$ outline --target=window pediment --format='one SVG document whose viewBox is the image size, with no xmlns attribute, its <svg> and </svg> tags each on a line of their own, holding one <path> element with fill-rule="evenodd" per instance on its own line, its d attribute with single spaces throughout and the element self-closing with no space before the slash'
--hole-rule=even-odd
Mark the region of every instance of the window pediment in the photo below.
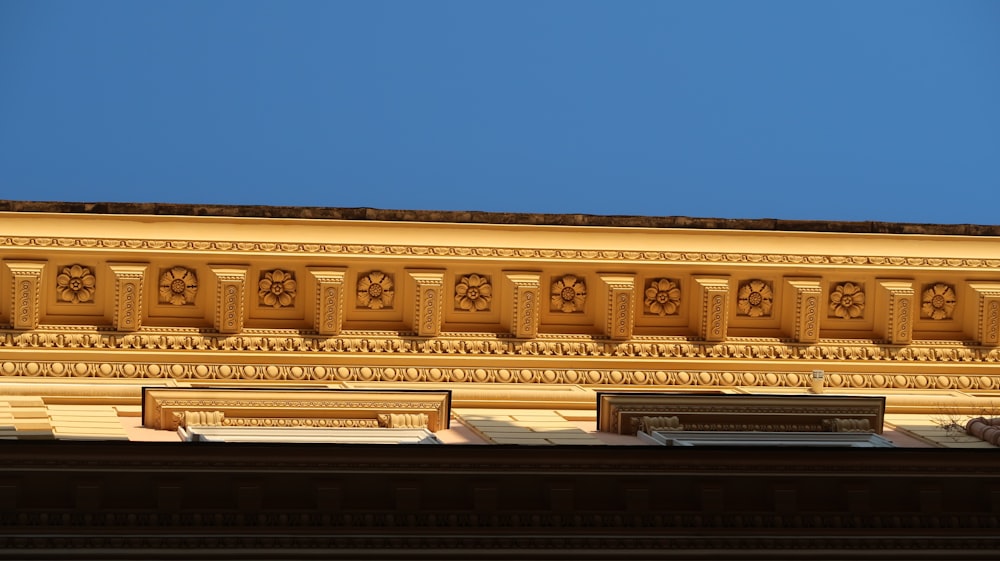
<svg viewBox="0 0 1000 561">
<path fill-rule="evenodd" d="M 142 409 L 143 425 L 151 429 L 175 430 L 179 427 L 233 427 L 370 428 L 393 428 L 426 429 L 432 432 L 449 428 L 451 392 L 447 390 L 371 390 L 223 388 L 174 388 L 148 387 L 143 389 Z"/>
</svg>

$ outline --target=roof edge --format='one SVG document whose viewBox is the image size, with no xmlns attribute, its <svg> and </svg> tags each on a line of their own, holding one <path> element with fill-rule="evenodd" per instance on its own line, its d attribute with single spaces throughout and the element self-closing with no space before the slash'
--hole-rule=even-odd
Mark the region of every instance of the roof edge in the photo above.
<svg viewBox="0 0 1000 561">
<path fill-rule="evenodd" d="M 24 201 L 0 200 L 0 212 L 97 214 L 118 215 L 202 216 L 250 218 L 339 220 L 526 225 L 641 228 L 670 228 L 878 234 L 960 235 L 967 236 L 1000 236 L 1000 225 L 902 223 L 875 221 L 845 221 L 705 218 L 682 216 L 656 216 L 516 213 L 477 211 L 400 210 L 365 207 L 349 208 L 327 207 L 153 203 Z"/>
</svg>

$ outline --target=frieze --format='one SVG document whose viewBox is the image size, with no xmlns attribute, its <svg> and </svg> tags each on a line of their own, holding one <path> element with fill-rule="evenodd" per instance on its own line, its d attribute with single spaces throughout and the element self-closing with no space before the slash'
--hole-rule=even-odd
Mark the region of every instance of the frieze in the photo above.
<svg viewBox="0 0 1000 561">
<path fill-rule="evenodd" d="M 740 386 L 753 387 L 809 387 L 809 373 L 763 371 L 583 368 L 577 369 L 553 368 L 497 368 L 339 366 L 326 364 L 271 364 L 265 365 L 147 362 L 7 360 L 0 363 L 0 373 L 4 376 L 69 378 L 211 380 L 259 380 L 327 383 L 348 382 L 426 382 L 520 384 L 565 384 L 591 386 L 614 385 L 655 386 L 686 386 L 711 388 Z M 945 374 L 887 373 L 827 373 L 824 380 L 827 388 L 859 388 L 982 391 L 1000 389 L 1000 374 Z"/>
<path fill-rule="evenodd" d="M 990 346 L 978 346 L 955 342 L 916 341 L 908 346 L 860 340 L 824 340 L 815 344 L 803 344 L 781 339 L 731 339 L 719 343 L 669 338 L 658 340 L 647 337 L 640 340 L 621 342 L 583 337 L 551 337 L 528 340 L 492 335 L 444 335 L 434 338 L 387 333 L 343 332 L 338 338 L 302 334 L 293 330 L 233 335 L 200 333 L 195 331 L 145 331 L 126 333 L 97 330 L 90 332 L 50 329 L 29 331 L 0 330 L 0 348 L 24 349 L 199 350 L 247 352 L 296 351 L 314 353 L 382 353 L 387 354 L 570 357 L 628 357 L 669 359 L 714 358 L 792 360 L 811 359 L 854 361 L 1000 363 L 1000 349 Z"/>
<path fill-rule="evenodd" d="M 359 255 L 468 257 L 531 259 L 553 259 L 599 261 L 631 261 L 665 263 L 715 263 L 774 264 L 900 267 L 916 267 L 986 269 L 1000 268 L 1000 259 L 928 257 L 789 254 L 680 252 L 612 250 L 588 250 L 531 248 L 388 245 L 210 241 L 206 240 L 148 240 L 101 238 L 62 238 L 37 236 L 33 237 L 0 237 L 0 248 L 43 247 L 183 252 L 264 253 L 276 252 L 327 255 Z"/>
</svg>

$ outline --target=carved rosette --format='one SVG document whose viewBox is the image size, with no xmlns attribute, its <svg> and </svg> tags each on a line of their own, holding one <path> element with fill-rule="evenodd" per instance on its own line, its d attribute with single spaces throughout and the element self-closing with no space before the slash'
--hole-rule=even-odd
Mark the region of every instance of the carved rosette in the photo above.
<svg viewBox="0 0 1000 561">
<path fill-rule="evenodd" d="M 679 282 L 674 279 L 663 278 L 650 281 L 645 291 L 644 308 L 644 313 L 648 315 L 658 315 L 662 317 L 669 315 L 678 315 L 680 307 L 681 293 Z"/>
<path fill-rule="evenodd" d="M 198 288 L 197 276 L 194 270 L 181 266 L 176 266 L 162 272 L 159 281 L 159 302 L 163 304 L 180 305 L 189 305 L 194 303 Z"/>
<path fill-rule="evenodd" d="M 76 264 L 71 266 L 63 267 L 56 279 L 57 297 L 60 302 L 83 303 L 93 302 L 96 283 L 96 278 L 91 268 Z"/>
<path fill-rule="evenodd" d="M 952 319 L 957 300 L 955 291 L 953 286 L 943 283 L 934 283 L 936 284 L 926 286 L 922 293 L 921 308 L 921 318 L 935 320 L 943 320 Z"/>
<path fill-rule="evenodd" d="M 294 273 L 280 269 L 275 269 L 271 271 L 262 272 L 258 285 L 259 304 L 266 306 L 270 306 L 274 308 L 280 308 L 292 306 L 296 295 L 297 285 Z"/>
<path fill-rule="evenodd" d="M 565 313 L 582 312 L 586 301 L 587 294 L 585 281 L 572 274 L 561 277 L 554 281 L 551 286 L 550 310 Z"/>
<path fill-rule="evenodd" d="M 865 300 L 865 295 L 862 284 L 854 282 L 846 282 L 835 285 L 830 294 L 829 311 L 830 317 L 834 317 L 846 319 L 854 319 L 861 318 L 864 312 Z"/>
<path fill-rule="evenodd" d="M 770 317 L 773 305 L 773 290 L 770 282 L 759 279 L 755 279 L 746 281 L 740 283 L 737 296 L 737 305 L 738 315 L 752 317 Z"/>
<path fill-rule="evenodd" d="M 392 275 L 379 271 L 374 271 L 361 275 L 358 280 L 357 291 L 357 308 L 367 308 L 371 310 L 389 309 L 393 308 L 394 290 L 394 284 Z"/>
<path fill-rule="evenodd" d="M 486 275 L 472 274 L 466 276 L 462 276 L 456 284 L 455 289 L 455 310 L 460 311 L 489 311 L 492 298 L 493 289 L 491 284 L 490 277 Z"/>
</svg>

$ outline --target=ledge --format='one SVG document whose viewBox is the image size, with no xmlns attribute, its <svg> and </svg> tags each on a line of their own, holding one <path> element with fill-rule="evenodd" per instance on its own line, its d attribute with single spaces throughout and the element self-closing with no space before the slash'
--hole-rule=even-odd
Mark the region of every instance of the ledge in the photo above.
<svg viewBox="0 0 1000 561">
<path fill-rule="evenodd" d="M 213 205 L 158 203 L 73 202 L 0 200 L 0 212 L 71 213 L 84 214 L 202 216 L 253 218 L 324 219 L 370 221 L 427 222 L 489 224 L 580 226 L 638 228 L 668 228 L 816 232 L 984 236 L 1000 236 L 1000 225 L 898 223 L 874 221 L 843 221 L 709 218 L 678 216 L 661 216 L 513 213 L 473 211 L 399 210 L 393 209 L 263 206 Z"/>
</svg>

